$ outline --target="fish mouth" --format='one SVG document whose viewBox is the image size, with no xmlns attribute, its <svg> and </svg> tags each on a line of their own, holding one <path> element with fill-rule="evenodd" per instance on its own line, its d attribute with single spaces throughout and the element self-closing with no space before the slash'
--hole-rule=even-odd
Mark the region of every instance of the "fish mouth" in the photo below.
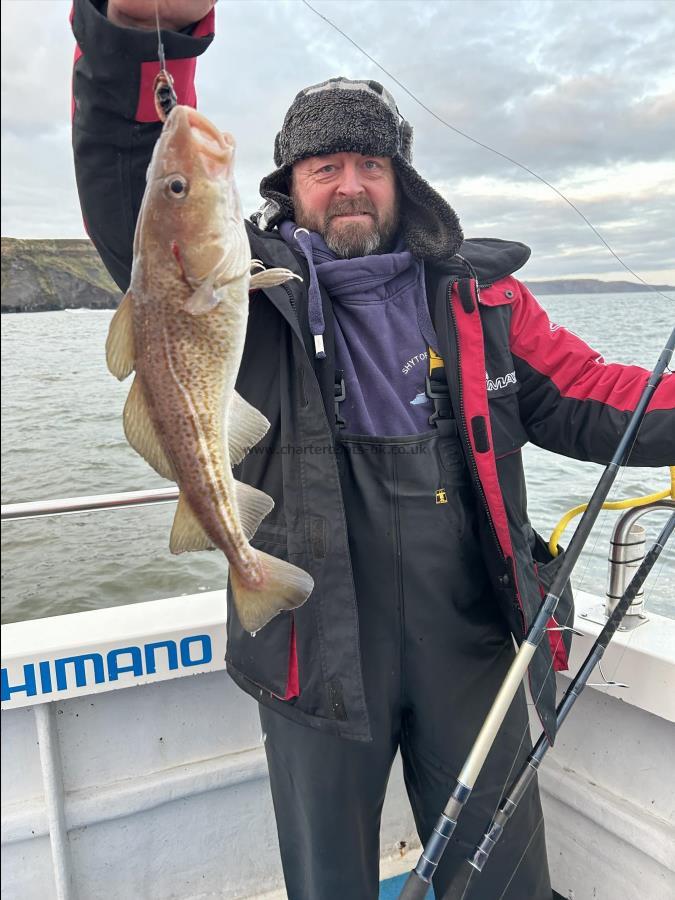
<svg viewBox="0 0 675 900">
<path fill-rule="evenodd" d="M 187 111 L 187 122 L 190 128 L 192 138 L 201 154 L 213 163 L 225 167 L 232 159 L 234 153 L 235 143 L 234 138 L 229 133 L 222 133 L 205 117 L 190 107 Z"/>
</svg>

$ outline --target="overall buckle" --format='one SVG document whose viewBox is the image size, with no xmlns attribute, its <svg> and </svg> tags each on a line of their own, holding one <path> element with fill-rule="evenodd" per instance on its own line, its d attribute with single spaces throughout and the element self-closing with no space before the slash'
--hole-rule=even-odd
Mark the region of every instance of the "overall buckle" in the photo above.
<svg viewBox="0 0 675 900">
<path fill-rule="evenodd" d="M 430 425 L 434 425 L 438 419 L 452 419 L 453 415 L 451 406 L 447 381 L 431 377 L 427 375 L 425 381 L 425 390 L 427 397 L 433 401 L 434 407 L 434 411 L 428 420 Z"/>
<path fill-rule="evenodd" d="M 340 414 L 340 408 L 339 404 L 344 401 L 346 394 L 343 370 L 336 370 L 335 376 L 334 393 L 334 400 L 335 422 L 336 428 L 340 429 L 345 427 L 345 421 Z"/>
</svg>

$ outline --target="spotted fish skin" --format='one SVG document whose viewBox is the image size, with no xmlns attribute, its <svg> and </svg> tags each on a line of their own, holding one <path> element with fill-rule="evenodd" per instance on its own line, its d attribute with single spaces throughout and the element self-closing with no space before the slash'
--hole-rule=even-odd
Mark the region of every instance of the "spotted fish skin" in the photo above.
<svg viewBox="0 0 675 900">
<path fill-rule="evenodd" d="M 162 476 L 176 481 L 181 492 L 170 541 L 172 552 L 218 547 L 228 559 L 235 606 L 244 627 L 254 632 L 280 611 L 301 605 L 313 588 L 312 578 L 304 571 L 250 547 L 249 540 L 263 517 L 272 509 L 273 501 L 263 493 L 233 480 L 232 468 L 264 434 L 270 423 L 234 391 L 246 333 L 250 289 L 256 282 L 279 283 L 295 276 L 285 270 L 268 270 L 252 277 L 250 250 L 233 175 L 234 138 L 218 131 L 207 119 L 189 107 L 176 106 L 168 116 L 148 170 L 146 189 L 136 229 L 130 288 L 111 323 L 107 346 L 108 367 L 119 379 L 136 372 L 124 413 L 125 432 L 130 443 Z"/>
</svg>

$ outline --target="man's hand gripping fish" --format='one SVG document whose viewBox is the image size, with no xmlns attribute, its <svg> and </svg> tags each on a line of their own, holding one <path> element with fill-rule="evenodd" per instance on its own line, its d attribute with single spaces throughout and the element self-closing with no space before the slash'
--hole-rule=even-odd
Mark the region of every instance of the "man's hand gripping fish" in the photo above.
<svg viewBox="0 0 675 900">
<path fill-rule="evenodd" d="M 124 410 L 124 430 L 130 444 L 160 475 L 177 483 L 181 491 L 169 542 L 172 553 L 219 547 L 228 559 L 234 603 L 242 626 L 253 634 L 281 610 L 299 607 L 313 590 L 313 580 L 304 570 L 250 547 L 249 540 L 274 503 L 265 493 L 234 480 L 231 470 L 270 428 L 267 419 L 233 390 L 245 341 L 250 289 L 278 284 L 297 276 L 285 269 L 266 270 L 251 276 L 252 261 L 233 175 L 234 140 L 190 107 L 176 106 L 167 118 L 148 170 L 146 189 L 136 229 L 131 284 L 111 323 L 106 347 L 108 368 L 120 380 L 137 371 Z"/>
</svg>

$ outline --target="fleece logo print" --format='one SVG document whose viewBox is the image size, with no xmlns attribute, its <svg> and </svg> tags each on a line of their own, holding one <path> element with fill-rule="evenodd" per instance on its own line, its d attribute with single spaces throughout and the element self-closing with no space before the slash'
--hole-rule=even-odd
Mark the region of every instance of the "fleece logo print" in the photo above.
<svg viewBox="0 0 675 900">
<path fill-rule="evenodd" d="M 407 375 L 421 363 L 425 363 L 428 358 L 428 351 L 423 351 L 407 360 L 401 369 L 402 374 Z M 424 388 L 424 383 L 418 381 L 415 390 L 415 394 L 412 400 L 409 401 L 411 405 L 421 405 L 429 402 L 429 398 L 426 395 Z"/>
</svg>

